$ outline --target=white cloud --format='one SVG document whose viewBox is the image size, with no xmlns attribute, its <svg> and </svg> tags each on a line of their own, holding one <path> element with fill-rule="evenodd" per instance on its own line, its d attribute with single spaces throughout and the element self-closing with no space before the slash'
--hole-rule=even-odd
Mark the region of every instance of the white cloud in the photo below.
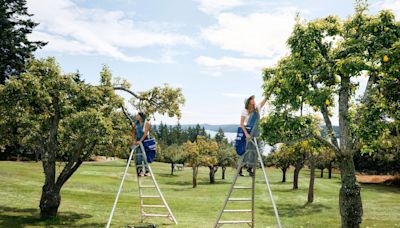
<svg viewBox="0 0 400 228">
<path fill-rule="evenodd" d="M 380 10 L 384 9 L 388 9 L 393 11 L 396 17 L 396 20 L 399 21 L 400 19 L 400 1 L 398 0 L 382 0 L 384 1 L 380 1 L 372 5 L 372 7 L 376 8 Z"/>
<path fill-rule="evenodd" d="M 41 38 L 50 42 L 44 49 L 48 50 L 81 54 L 97 54 L 111 57 L 120 60 L 132 62 L 163 62 L 163 58 L 156 60 L 138 56 L 132 56 L 125 53 L 130 49 L 158 46 L 162 47 L 180 45 L 193 45 L 196 43 L 190 37 L 176 33 L 162 22 L 158 28 L 157 23 L 151 22 L 141 22 L 133 21 L 130 16 L 121 11 L 107 11 L 102 9 L 92 8 L 84 8 L 80 7 L 70 0 L 28 0 L 28 7 L 34 15 L 34 20 L 40 23 L 37 29 L 33 34 L 33 38 Z M 171 62 L 171 59 L 167 58 L 164 62 Z"/>
<path fill-rule="evenodd" d="M 291 33 L 295 22 L 295 10 L 291 7 L 286 7 L 284 11 L 283 7 L 273 13 L 254 13 L 244 16 L 239 15 L 232 13 L 222 13 L 217 16 L 218 24 L 214 25 L 202 30 L 202 36 L 211 43 L 220 47 L 221 49 L 235 51 L 247 56 L 258 57 L 271 57 L 285 53 L 287 49 L 286 44 L 287 39 Z"/>
<path fill-rule="evenodd" d="M 222 11 L 234 8 L 245 4 L 245 1 L 243 0 L 198 0 L 199 4 L 198 8 L 203 12 L 209 14 L 217 14 L 221 12 Z"/>
<path fill-rule="evenodd" d="M 228 57 L 226 56 L 218 59 L 211 57 L 205 56 L 201 56 L 196 59 L 198 64 L 205 67 L 209 69 L 220 70 L 240 70 L 254 72 L 260 72 L 263 68 L 271 66 L 278 60 L 274 59 L 266 59 L 246 58 L 242 58 Z"/>
</svg>

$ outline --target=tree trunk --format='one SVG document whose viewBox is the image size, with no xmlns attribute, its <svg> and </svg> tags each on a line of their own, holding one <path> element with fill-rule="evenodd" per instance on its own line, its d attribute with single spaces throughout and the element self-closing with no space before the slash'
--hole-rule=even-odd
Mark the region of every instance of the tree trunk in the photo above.
<svg viewBox="0 0 400 228">
<path fill-rule="evenodd" d="M 40 203 L 40 214 L 42 219 L 48 219 L 57 216 L 58 209 L 61 201 L 61 197 L 60 192 L 56 190 L 54 186 L 48 186 L 44 185 L 42 189 L 42 193 Z"/>
<path fill-rule="evenodd" d="M 225 175 L 226 167 L 222 167 L 222 180 L 225 180 Z"/>
<path fill-rule="evenodd" d="M 320 175 L 321 178 L 323 178 L 324 171 L 323 173 L 324 169 L 323 167 L 322 169 L 319 170 L 321 170 Z"/>
<path fill-rule="evenodd" d="M 218 167 L 213 166 L 209 166 L 209 174 L 210 182 L 211 184 L 215 183 L 215 174 L 218 169 Z"/>
<path fill-rule="evenodd" d="M 298 181 L 299 173 L 301 169 L 300 167 L 296 167 L 295 165 L 294 173 L 293 188 L 295 190 L 299 189 L 298 188 Z"/>
<path fill-rule="evenodd" d="M 328 168 L 328 178 L 331 179 L 332 175 L 332 161 L 330 161 Z"/>
<path fill-rule="evenodd" d="M 52 104 L 55 109 L 55 114 L 51 117 L 50 122 L 50 127 L 49 142 L 47 146 L 43 151 L 42 164 L 45 176 L 45 182 L 42 188 L 42 193 L 39 208 L 40 206 L 40 213 L 42 219 L 47 219 L 56 216 L 60 202 L 61 198 L 60 197 L 59 191 L 56 191 L 55 180 L 56 166 L 56 162 L 55 155 L 58 149 L 57 142 L 58 125 L 60 118 L 60 112 L 58 104 L 58 99 L 55 97 L 52 98 Z"/>
<path fill-rule="evenodd" d="M 360 190 L 361 190 L 360 186 L 356 182 L 353 158 L 349 157 L 345 157 L 340 163 L 341 175 L 341 181 L 342 185 L 340 190 L 339 201 L 342 226 L 344 228 L 349 228 L 358 227 L 362 221 L 362 216 L 363 212 L 362 205 Z"/>
<path fill-rule="evenodd" d="M 310 177 L 308 193 L 308 203 L 312 203 L 314 199 L 314 190 L 315 172 L 315 161 L 313 157 L 311 157 L 310 160 Z"/>
<path fill-rule="evenodd" d="M 346 76 L 341 76 L 341 86 L 339 92 L 339 126 L 341 134 L 340 135 L 340 160 L 341 180 L 342 184 L 339 196 L 339 202 L 341 218 L 341 223 L 343 228 L 358 228 L 362 220 L 362 213 L 363 215 L 360 187 L 356 182 L 355 171 L 352 151 L 349 118 L 348 112 L 349 108 L 350 84 L 350 77 Z"/>
<path fill-rule="evenodd" d="M 197 186 L 197 176 L 198 168 L 197 166 L 193 166 L 192 168 L 193 172 L 193 176 L 192 180 L 193 184 L 193 188 L 196 188 Z"/>
<path fill-rule="evenodd" d="M 282 171 L 282 183 L 286 182 L 286 174 L 287 168 L 283 168 L 281 169 Z"/>
<path fill-rule="evenodd" d="M 174 175 L 174 163 L 171 163 L 171 175 Z"/>
<path fill-rule="evenodd" d="M 211 184 L 215 183 L 215 177 L 214 170 L 213 166 L 209 166 L 209 176 L 210 182 Z"/>
</svg>

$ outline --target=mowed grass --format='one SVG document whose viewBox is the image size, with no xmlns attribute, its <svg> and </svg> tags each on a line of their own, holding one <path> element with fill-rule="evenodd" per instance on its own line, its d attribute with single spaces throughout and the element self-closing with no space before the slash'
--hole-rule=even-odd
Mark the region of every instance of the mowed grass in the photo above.
<svg viewBox="0 0 400 228">
<path fill-rule="evenodd" d="M 39 219 L 39 212 L 38 208 L 44 176 L 41 163 L 27 162 L 0 162 L 0 227 L 105 227 L 124 171 L 125 162 L 122 160 L 102 163 L 86 163 L 75 173 L 62 189 L 62 199 L 58 218 L 44 222 Z M 184 171 L 177 171 L 175 176 L 170 175 L 170 164 L 154 163 L 152 167 L 164 195 L 179 223 L 176 227 L 212 227 L 231 183 L 235 170 L 227 169 L 226 180 L 221 180 L 221 170 L 217 172 L 216 184 L 208 184 L 208 168 L 200 168 L 198 180 L 198 187 L 193 189 L 191 184 L 192 178 L 192 169 L 186 166 Z M 287 183 L 281 183 L 281 171 L 269 167 L 267 171 L 283 227 L 340 227 L 340 220 L 338 204 L 338 193 L 340 185 L 339 174 L 335 173 L 332 179 L 324 178 L 316 178 L 314 203 L 306 205 L 309 171 L 305 169 L 301 171 L 298 190 L 292 190 L 292 169 L 287 174 Z M 400 227 L 400 189 L 395 187 L 379 185 L 362 185 L 362 196 L 364 211 L 362 227 Z M 138 188 L 135 173 L 135 168 L 131 166 L 112 223 L 112 227 L 121 227 L 140 224 Z M 261 170 L 257 170 L 255 214 L 256 227 L 277 227 L 276 221 Z M 153 223 L 161 227 L 173 227 L 172 222 L 164 218 L 146 219 L 146 223 Z M 229 204 L 229 208 L 250 209 L 250 203 Z M 250 214 L 236 214 L 223 219 L 250 219 Z M 250 197 L 250 190 L 238 190 L 234 194 L 241 197 Z M 241 178 L 241 185 L 250 185 L 250 178 Z"/>
</svg>

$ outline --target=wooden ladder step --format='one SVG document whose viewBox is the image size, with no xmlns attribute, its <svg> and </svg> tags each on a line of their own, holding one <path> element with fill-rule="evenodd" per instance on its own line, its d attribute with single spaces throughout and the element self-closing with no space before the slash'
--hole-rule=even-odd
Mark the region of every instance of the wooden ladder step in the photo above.
<svg viewBox="0 0 400 228">
<path fill-rule="evenodd" d="M 218 224 L 248 224 L 250 223 L 251 225 L 252 221 L 250 220 L 244 220 L 240 221 L 242 220 L 238 220 L 236 221 L 219 221 Z"/>
<path fill-rule="evenodd" d="M 252 187 L 240 186 L 234 186 L 234 189 L 252 189 Z"/>
<path fill-rule="evenodd" d="M 139 197 L 144 198 L 160 198 L 160 196 L 158 195 L 142 195 Z"/>
<path fill-rule="evenodd" d="M 238 210 L 224 210 L 224 212 L 231 213 L 237 213 L 248 212 L 252 212 L 252 210 L 250 209 L 240 209 Z"/>
<path fill-rule="evenodd" d="M 148 217 L 168 217 L 171 215 L 159 214 L 143 214 L 143 216 Z"/>
<path fill-rule="evenodd" d="M 147 208 L 165 208 L 165 205 L 142 205 L 142 207 Z"/>
<path fill-rule="evenodd" d="M 252 201 L 252 199 L 250 198 L 229 198 L 229 201 Z"/>
</svg>

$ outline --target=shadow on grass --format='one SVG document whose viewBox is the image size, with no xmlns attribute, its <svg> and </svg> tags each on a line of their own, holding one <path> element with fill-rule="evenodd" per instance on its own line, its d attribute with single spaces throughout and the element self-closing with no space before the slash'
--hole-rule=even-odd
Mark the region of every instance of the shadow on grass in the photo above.
<svg viewBox="0 0 400 228">
<path fill-rule="evenodd" d="M 80 214 L 73 212 L 59 212 L 57 217 L 52 219 L 44 220 L 40 220 L 40 213 L 38 209 L 32 208 L 15 208 L 3 206 L 0 206 L 0 227 L 5 227 L 22 228 L 28 225 L 46 226 L 53 226 L 76 227 L 100 227 L 106 225 L 102 223 L 96 223 L 76 224 L 79 220 L 87 218 L 91 218 L 93 216 L 86 214 Z"/>
<path fill-rule="evenodd" d="M 320 213 L 324 210 L 330 209 L 332 207 L 317 203 L 307 203 L 303 205 L 283 204 L 279 204 L 278 206 L 277 204 L 280 217 L 292 217 L 305 216 L 313 214 Z M 263 205 L 258 207 L 262 212 L 260 213 L 267 215 L 274 216 L 274 211 L 271 204 L 267 206 Z"/>
</svg>

